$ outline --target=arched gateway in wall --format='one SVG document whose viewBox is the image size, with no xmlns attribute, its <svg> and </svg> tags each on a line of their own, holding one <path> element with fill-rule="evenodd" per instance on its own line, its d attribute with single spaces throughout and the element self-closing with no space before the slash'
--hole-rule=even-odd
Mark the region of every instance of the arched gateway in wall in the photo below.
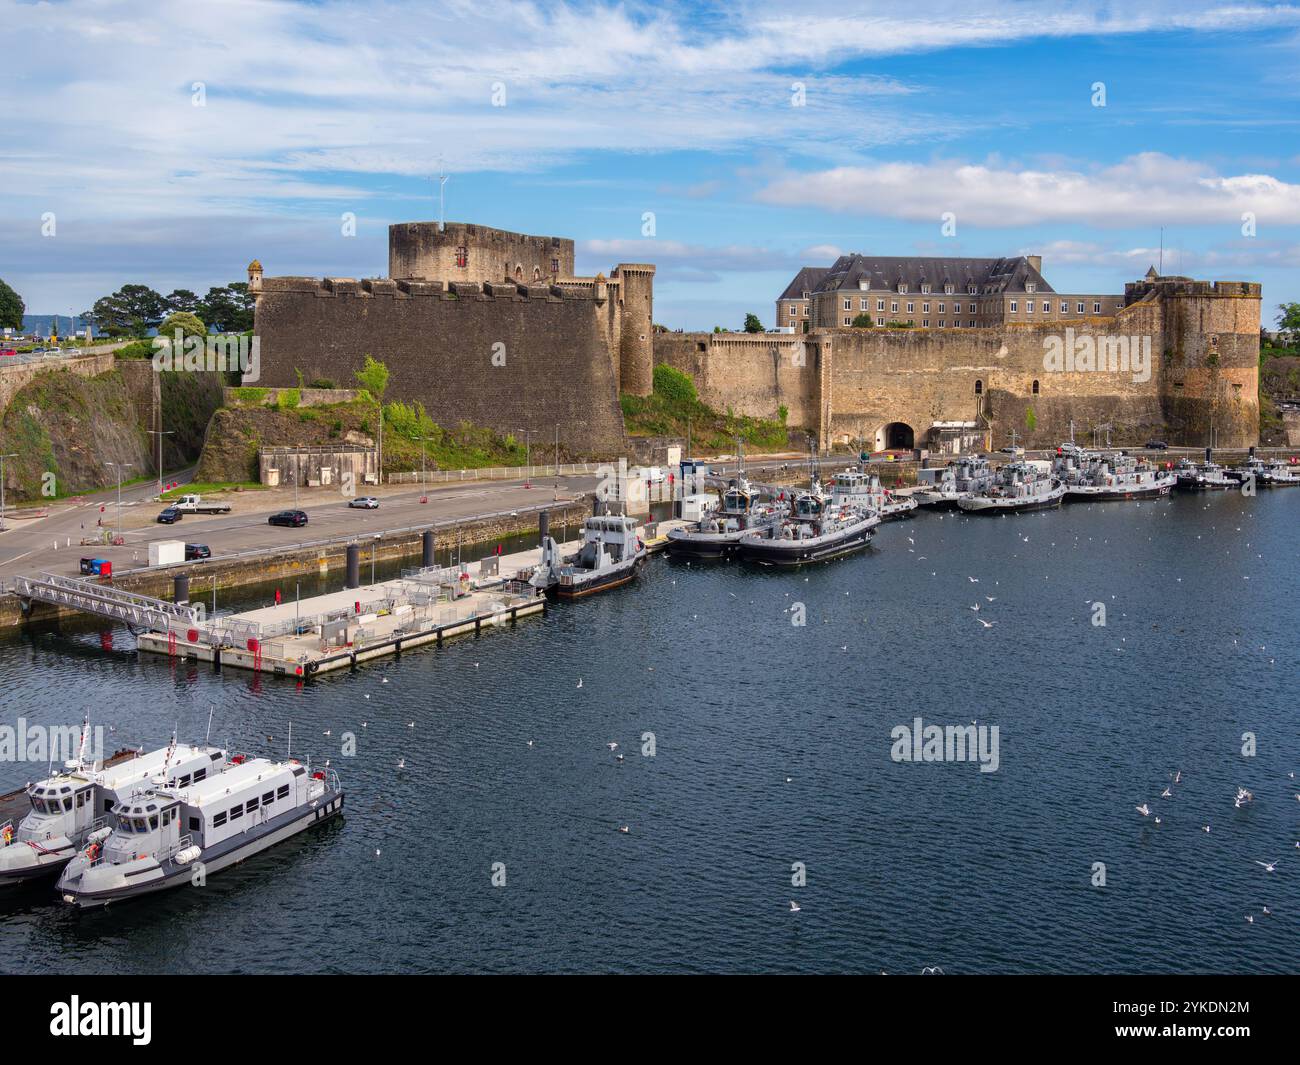
<svg viewBox="0 0 1300 1065">
<path fill-rule="evenodd" d="M 915 432 L 909 424 L 901 422 L 890 422 L 879 428 L 876 433 L 876 445 L 875 450 L 909 450 L 915 447 Z"/>
</svg>

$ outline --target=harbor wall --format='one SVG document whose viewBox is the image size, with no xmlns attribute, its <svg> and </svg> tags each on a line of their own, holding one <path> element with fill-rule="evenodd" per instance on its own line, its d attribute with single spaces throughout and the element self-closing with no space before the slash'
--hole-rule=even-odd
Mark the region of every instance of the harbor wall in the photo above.
<svg viewBox="0 0 1300 1065">
<path fill-rule="evenodd" d="M 111 581 L 116 588 L 171 601 L 174 576 L 186 573 L 190 578 L 190 594 L 195 601 L 211 596 L 214 578 L 220 591 L 269 582 L 346 571 L 347 541 L 231 559 L 217 557 L 189 565 L 120 572 Z M 435 529 L 439 553 L 451 543 L 459 542 L 463 546 L 481 544 L 538 530 L 537 512 L 515 516 L 477 520 Z M 33 603 L 30 620 L 24 615 L 17 595 L 0 594 L 0 629 L 18 627 L 26 621 L 50 621 L 65 617 L 78 617 L 108 626 L 110 622 L 42 603 Z M 422 552 L 422 531 L 398 532 L 375 541 L 376 562 L 419 560 Z M 567 522 L 578 525 L 591 511 L 586 501 L 555 504 L 550 510 L 552 529 Z M 364 561 L 370 561 L 369 540 L 364 549 Z"/>
</svg>

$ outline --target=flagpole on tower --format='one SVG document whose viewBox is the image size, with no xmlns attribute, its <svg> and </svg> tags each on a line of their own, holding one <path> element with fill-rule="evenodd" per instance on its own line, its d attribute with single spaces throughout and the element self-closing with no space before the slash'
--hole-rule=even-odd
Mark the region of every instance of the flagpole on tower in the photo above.
<svg viewBox="0 0 1300 1065">
<path fill-rule="evenodd" d="M 450 177 L 440 169 L 438 177 L 439 185 L 439 232 L 445 231 L 445 186 Z"/>
</svg>

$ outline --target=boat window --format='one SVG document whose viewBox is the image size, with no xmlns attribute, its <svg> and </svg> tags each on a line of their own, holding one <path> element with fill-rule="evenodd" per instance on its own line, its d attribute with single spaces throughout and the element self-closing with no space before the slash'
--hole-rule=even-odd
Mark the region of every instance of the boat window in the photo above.
<svg viewBox="0 0 1300 1065">
<path fill-rule="evenodd" d="M 258 807 L 259 803 L 259 799 L 255 797 L 247 801 L 246 806 L 247 811 L 250 813 Z"/>
<path fill-rule="evenodd" d="M 154 823 L 151 826 L 147 824 L 145 818 L 133 818 L 133 824 L 137 834 L 144 834 L 148 832 L 150 827 L 156 828 L 156 818 L 152 819 Z"/>
<path fill-rule="evenodd" d="M 76 806 L 79 808 L 84 807 L 88 798 L 88 792 L 79 792 L 76 797 Z"/>
<path fill-rule="evenodd" d="M 214 827 L 219 827 L 226 824 L 227 819 L 227 815 L 225 812 L 221 812 L 214 815 L 213 822 Z"/>
<path fill-rule="evenodd" d="M 70 796 L 63 799 L 63 809 L 66 811 L 71 811 L 73 807 L 73 801 Z"/>
<path fill-rule="evenodd" d="M 188 773 L 180 778 L 179 782 L 179 786 L 183 788 L 190 784 L 191 778 Z"/>
<path fill-rule="evenodd" d="M 243 816 L 243 806 L 236 806 L 230 810 L 229 814 L 231 822 Z"/>
<path fill-rule="evenodd" d="M 152 830 L 156 830 L 159 826 L 159 820 L 157 814 L 149 816 L 149 828 Z"/>
<path fill-rule="evenodd" d="M 263 795 L 261 799 L 263 805 L 270 805 L 274 800 L 275 796 L 273 791 L 269 791 Z"/>
<path fill-rule="evenodd" d="M 206 768 L 199 768 L 193 775 L 193 781 L 196 783 L 206 778 Z"/>
<path fill-rule="evenodd" d="M 201 831 L 201 819 L 198 817 L 189 817 L 189 831 L 193 833 Z"/>
<path fill-rule="evenodd" d="M 132 830 L 130 820 L 126 818 L 122 818 L 119 822 L 118 827 L 119 831 L 125 834 L 131 834 Z"/>
<path fill-rule="evenodd" d="M 282 799 L 287 798 L 289 794 L 289 785 L 285 784 L 278 788 L 277 793 L 277 798 Z"/>
</svg>

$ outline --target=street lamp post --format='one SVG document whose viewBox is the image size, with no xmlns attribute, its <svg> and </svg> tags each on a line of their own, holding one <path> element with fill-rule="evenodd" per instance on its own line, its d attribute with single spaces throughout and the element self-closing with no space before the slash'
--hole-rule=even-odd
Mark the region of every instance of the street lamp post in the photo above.
<svg viewBox="0 0 1300 1065">
<path fill-rule="evenodd" d="M 430 439 L 422 436 L 417 438 L 421 444 L 421 482 L 422 503 L 427 494 L 426 475 L 426 441 Z"/>
<path fill-rule="evenodd" d="M 5 531 L 7 527 L 5 513 L 5 501 L 4 460 L 7 458 L 17 457 L 17 453 L 9 453 L 7 454 L 0 454 L 0 531 Z"/>
<path fill-rule="evenodd" d="M 162 435 L 174 435 L 174 431 L 148 430 L 151 435 L 156 435 L 158 440 L 158 466 L 157 464 L 159 498 L 161 502 L 163 491 L 163 470 L 162 447 Z"/>
<path fill-rule="evenodd" d="M 122 470 L 130 468 L 135 464 L 129 463 L 120 463 L 108 462 L 107 465 L 113 466 L 117 473 L 117 518 L 116 522 L 117 538 L 121 538 L 121 527 L 122 505 L 121 495 L 122 481 Z"/>
<path fill-rule="evenodd" d="M 527 471 L 531 464 L 530 461 L 530 437 L 533 430 L 529 429 L 520 429 L 515 431 L 525 434 L 526 445 L 526 460 L 525 464 L 526 470 L 526 477 L 528 476 Z"/>
</svg>

